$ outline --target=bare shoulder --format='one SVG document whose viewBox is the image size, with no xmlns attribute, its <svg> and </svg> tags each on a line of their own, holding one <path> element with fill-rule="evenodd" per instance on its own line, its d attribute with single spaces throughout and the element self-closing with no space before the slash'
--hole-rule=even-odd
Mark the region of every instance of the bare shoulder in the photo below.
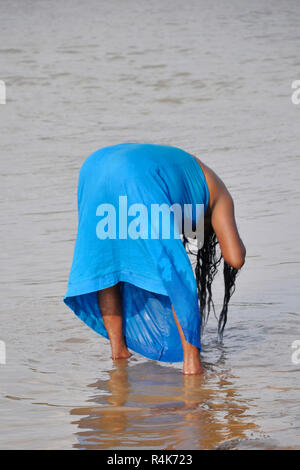
<svg viewBox="0 0 300 470">
<path fill-rule="evenodd" d="M 193 156 L 196 159 L 202 170 L 206 179 L 210 195 L 209 202 L 211 221 L 212 226 L 219 242 L 222 254 L 225 261 L 231 266 L 239 270 L 243 265 L 245 260 L 246 250 L 244 245 L 239 235 L 235 219 L 233 199 L 221 178 L 210 168 L 197 158 Z"/>
<path fill-rule="evenodd" d="M 195 159 L 201 168 L 205 177 L 209 191 L 209 206 L 212 211 L 216 203 L 221 197 L 225 197 L 232 204 L 232 198 L 226 186 L 222 180 L 210 167 L 205 164 L 196 156 L 192 155 Z"/>
</svg>

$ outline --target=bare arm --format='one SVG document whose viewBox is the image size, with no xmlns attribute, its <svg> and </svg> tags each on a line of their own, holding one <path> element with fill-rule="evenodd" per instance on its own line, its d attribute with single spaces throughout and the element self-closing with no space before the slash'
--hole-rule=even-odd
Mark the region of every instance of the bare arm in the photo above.
<svg viewBox="0 0 300 470">
<path fill-rule="evenodd" d="M 214 230 L 218 239 L 223 257 L 226 262 L 233 267 L 239 269 L 242 267 L 245 261 L 246 249 L 239 235 L 234 214 L 234 205 L 231 195 L 226 193 L 217 200 L 212 211 L 211 222 Z"/>
<path fill-rule="evenodd" d="M 223 182 L 211 169 L 201 162 L 195 157 L 203 172 L 207 183 L 210 195 L 209 200 L 209 211 L 211 215 L 211 223 L 220 245 L 222 255 L 225 261 L 231 266 L 238 269 L 242 267 L 245 261 L 246 249 L 239 235 L 235 220 L 234 209 L 234 202 L 228 190 Z"/>
</svg>

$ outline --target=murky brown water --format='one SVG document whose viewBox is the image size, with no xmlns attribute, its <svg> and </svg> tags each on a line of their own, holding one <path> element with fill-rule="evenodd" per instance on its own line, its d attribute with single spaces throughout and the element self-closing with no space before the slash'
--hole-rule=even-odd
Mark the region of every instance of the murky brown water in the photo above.
<svg viewBox="0 0 300 470">
<path fill-rule="evenodd" d="M 0 366 L 0 448 L 95 448 L 104 449 L 153 448 L 166 449 L 299 447 L 299 380 L 300 364 L 292 362 L 292 341 L 300 340 L 299 317 L 300 232 L 299 213 L 299 129 L 300 107 L 291 103 L 291 82 L 299 78 L 300 4 L 296 1 L 234 1 L 230 2 L 197 0 L 137 1 L 124 2 L 13 0 L 0 3 L 0 78 L 7 83 L 7 105 L 0 105 L 1 132 L 0 215 L 1 309 L 0 340 L 6 342 L 7 364 Z M 182 377 L 179 364 L 166 365 L 134 355 L 128 364 L 112 365 L 108 343 L 86 327 L 62 303 L 71 261 L 76 230 L 76 190 L 78 170 L 85 158 L 97 148 L 123 141 L 136 141 L 176 145 L 199 156 L 222 176 L 234 195 L 240 231 L 248 250 L 247 262 L 239 278 L 230 311 L 223 346 L 216 343 L 216 320 L 211 317 L 204 339 L 203 360 L 208 372 L 204 377 Z M 220 278 L 216 284 L 215 295 L 219 306 L 222 299 L 222 286 Z"/>
</svg>

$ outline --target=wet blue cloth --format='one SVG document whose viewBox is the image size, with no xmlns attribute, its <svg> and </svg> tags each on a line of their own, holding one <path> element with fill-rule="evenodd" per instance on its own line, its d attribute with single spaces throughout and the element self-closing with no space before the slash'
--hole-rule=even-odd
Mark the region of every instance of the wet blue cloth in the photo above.
<svg viewBox="0 0 300 470">
<path fill-rule="evenodd" d="M 64 301 L 82 321 L 98 333 L 108 338 L 97 300 L 97 291 L 119 283 L 122 295 L 123 329 L 126 343 L 129 348 L 149 358 L 167 362 L 178 362 L 184 359 L 179 333 L 172 313 L 172 304 L 187 341 L 201 349 L 200 338 L 201 323 L 196 282 L 191 263 L 181 239 L 174 236 L 164 238 L 159 224 L 151 219 L 151 204 L 180 204 L 183 210 L 184 204 L 203 204 L 205 212 L 208 204 L 209 194 L 203 173 L 197 161 L 188 153 L 176 147 L 148 144 L 125 143 L 99 149 L 86 159 L 80 170 L 78 186 L 78 229 L 68 287 Z M 118 214 L 121 210 L 120 196 L 127 196 L 127 209 L 133 204 L 143 204 L 148 210 L 148 233 L 139 238 L 133 239 L 124 233 L 124 220 L 120 224 L 116 214 L 116 238 L 104 238 L 99 231 L 104 220 L 108 222 L 107 213 L 98 209 L 103 204 L 112 204 Z M 174 218 L 170 217 L 171 230 L 180 231 Z M 128 212 L 127 229 L 138 213 L 133 216 Z M 151 237 L 151 225 L 155 228 L 158 238 Z M 193 222 L 197 221 L 193 212 Z M 108 224 L 106 230 L 113 226 Z"/>
</svg>

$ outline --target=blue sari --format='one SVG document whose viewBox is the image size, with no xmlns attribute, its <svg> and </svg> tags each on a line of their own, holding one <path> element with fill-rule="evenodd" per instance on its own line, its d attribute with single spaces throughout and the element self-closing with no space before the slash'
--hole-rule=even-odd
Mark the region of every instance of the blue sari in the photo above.
<svg viewBox="0 0 300 470">
<path fill-rule="evenodd" d="M 176 236 L 164 237 L 157 221 L 151 218 L 151 204 L 170 206 L 178 203 L 183 210 L 185 204 L 201 204 L 205 213 L 210 194 L 201 168 L 193 156 L 176 147 L 149 144 L 123 143 L 99 149 L 84 161 L 80 171 L 78 185 L 78 229 L 67 291 L 63 300 L 85 324 L 108 339 L 97 300 L 97 291 L 119 283 L 122 296 L 123 331 L 127 347 L 148 358 L 166 362 L 178 362 L 184 359 L 179 333 L 172 312 L 172 304 L 187 341 L 201 350 L 201 321 L 196 282 L 192 266 L 181 239 L 175 218 L 170 217 L 170 229 Z M 146 218 L 146 225 L 139 236 L 129 237 L 130 227 L 137 228 L 136 215 L 130 215 L 128 208 L 136 208 L 135 203 L 149 209 Z M 192 212 L 193 224 L 198 221 Z M 110 236 L 103 235 L 105 229 Z M 122 219 L 117 216 L 122 212 Z"/>
</svg>

